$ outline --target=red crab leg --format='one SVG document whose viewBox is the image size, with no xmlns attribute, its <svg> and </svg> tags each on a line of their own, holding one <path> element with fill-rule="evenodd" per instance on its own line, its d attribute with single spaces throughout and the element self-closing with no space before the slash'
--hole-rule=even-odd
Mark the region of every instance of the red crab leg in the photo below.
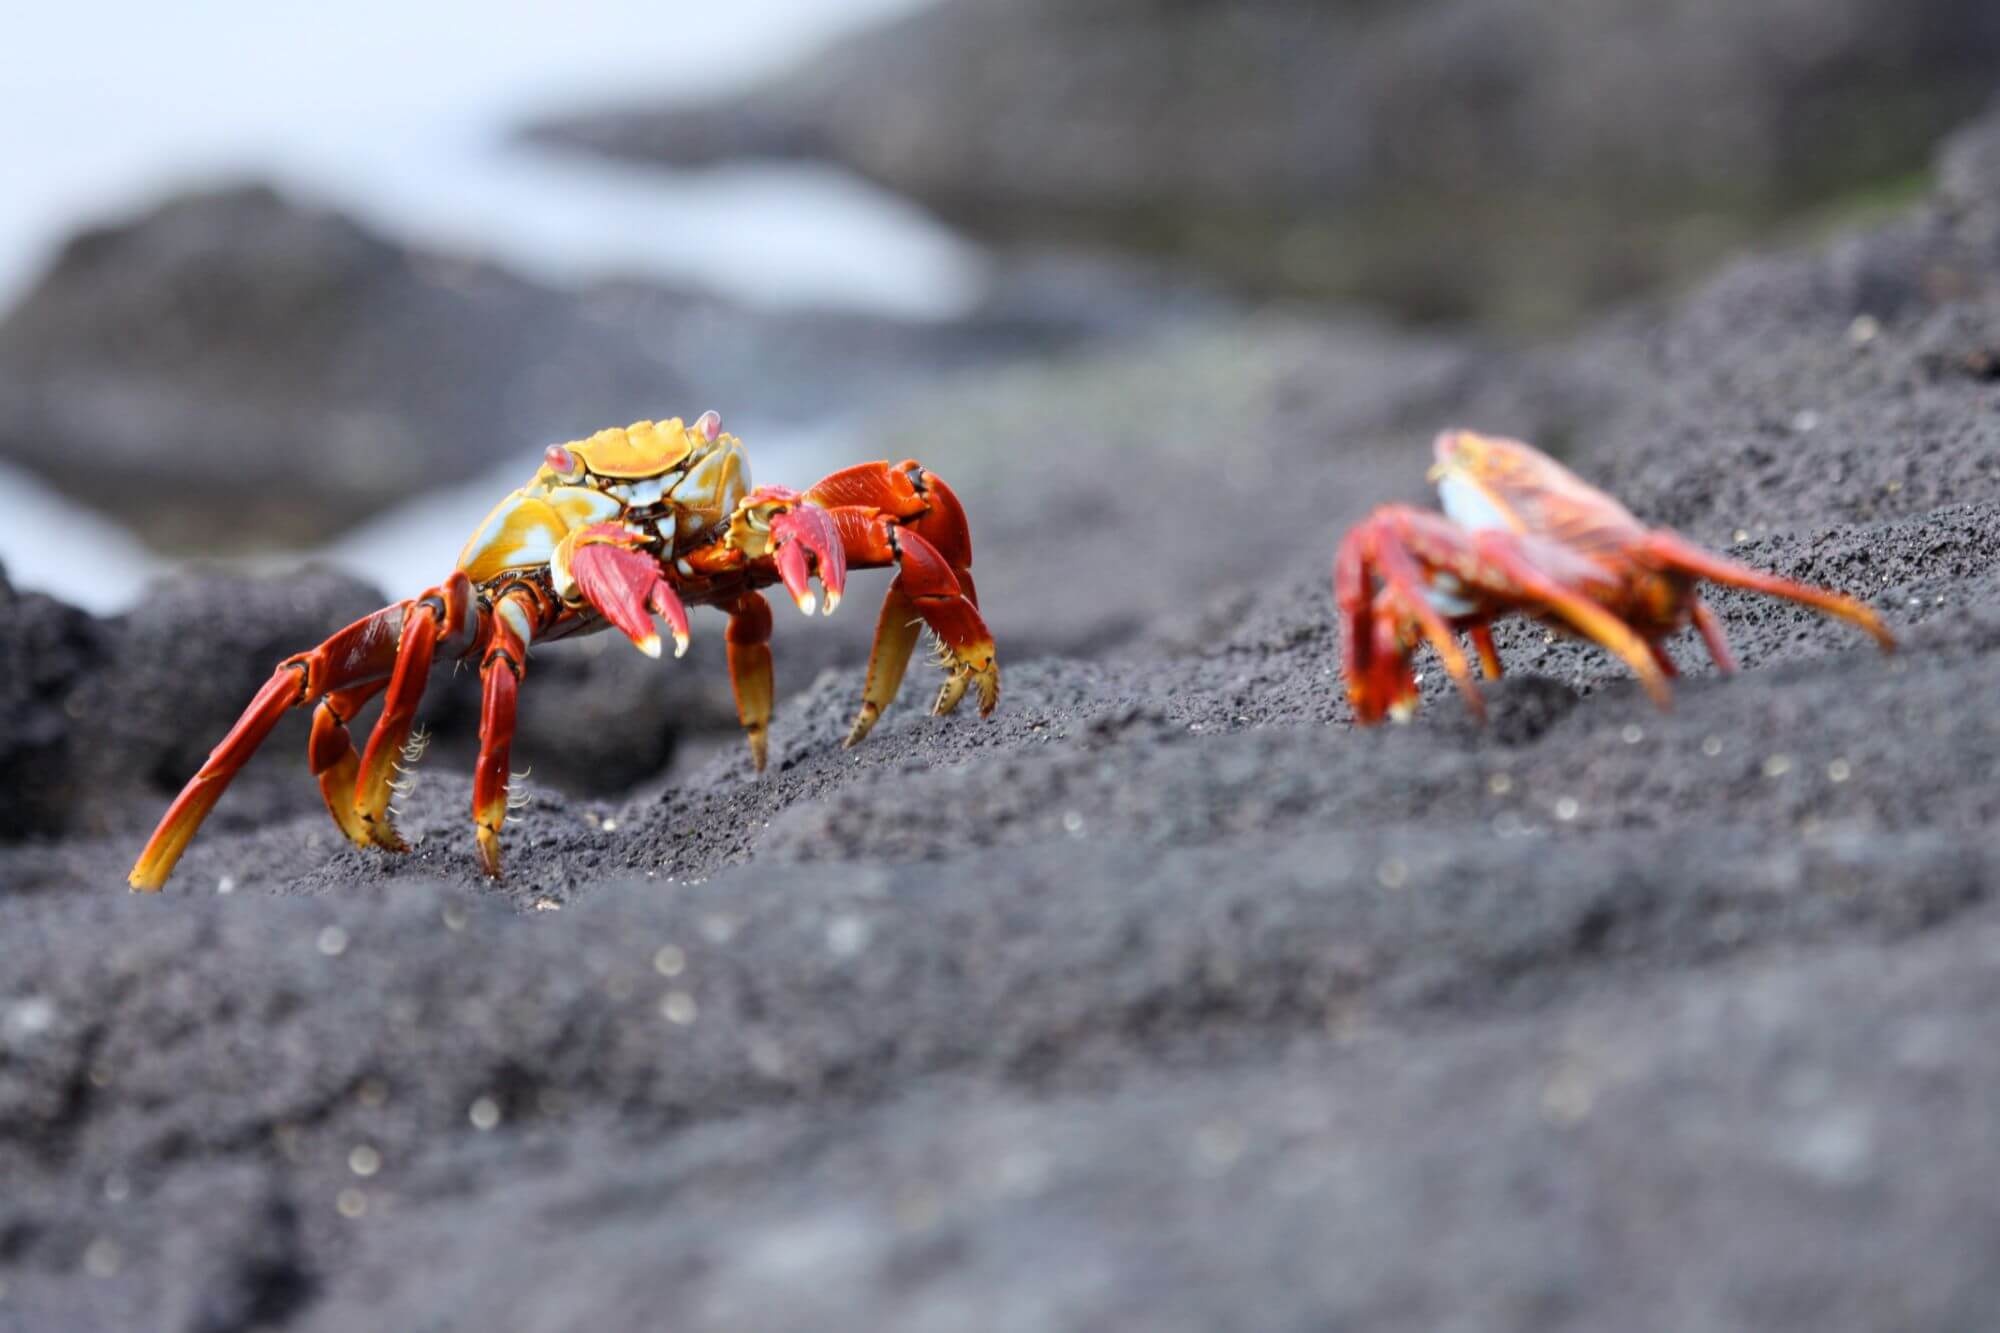
<svg viewBox="0 0 2000 1333">
<path fill-rule="evenodd" d="M 728 667 L 740 722 L 745 731 L 756 771 L 764 771 L 767 759 L 769 721 L 772 717 L 774 696 L 772 658 L 768 645 L 773 625 L 769 603 L 760 593 L 746 591 L 733 605 L 726 635 Z"/>
<path fill-rule="evenodd" d="M 1639 679 L 1658 708 L 1671 707 L 1671 691 L 1648 641 L 1629 625 L 1580 592 L 1569 587 L 1537 566 L 1534 555 L 1515 533 L 1490 530 L 1475 534 L 1474 545 L 1480 559 L 1519 586 L 1524 604 L 1553 613 L 1582 634 L 1622 659 Z"/>
<path fill-rule="evenodd" d="M 1469 665 L 1446 619 L 1430 602 L 1424 569 L 1403 543 L 1426 534 L 1414 529 L 1398 532 L 1393 521 L 1385 526 L 1382 534 L 1390 539 L 1372 542 L 1373 562 L 1386 587 L 1399 593 L 1400 611 L 1416 624 L 1443 662 L 1447 672 L 1475 716 L 1485 718 L 1485 704 L 1474 683 Z M 1439 560 L 1431 563 L 1442 566 L 1450 562 Z M 1428 523 L 1432 516 L 1420 515 Z"/>
<path fill-rule="evenodd" d="M 862 705 L 846 743 L 851 746 L 864 738 L 898 690 L 919 619 L 938 637 L 949 671 L 932 710 L 939 716 L 954 711 L 969 686 L 977 688 L 980 715 L 989 715 L 998 700 L 999 678 L 993 640 L 978 610 L 964 594 L 951 567 L 934 546 L 916 532 L 854 510 L 834 511 L 851 563 L 865 566 L 898 565 L 880 620 Z"/>
<path fill-rule="evenodd" d="M 976 589 L 971 576 L 972 546 L 964 509 L 949 486 L 911 459 L 895 464 L 868 462 L 828 475 L 804 493 L 806 501 L 826 507 L 851 565 L 863 567 L 899 566 L 879 618 L 861 707 L 845 743 L 851 747 L 865 737 L 898 691 L 921 624 L 929 626 L 942 645 L 951 672 L 934 705 L 935 714 L 954 710 L 969 686 L 977 686 L 982 717 L 997 703 L 999 680 L 991 635 L 978 611 Z"/>
<path fill-rule="evenodd" d="M 387 686 L 386 679 L 332 693 L 322 698 L 314 712 L 308 754 L 311 771 L 316 775 L 329 812 L 345 836 L 359 846 L 373 845 L 368 826 L 361 820 L 355 808 L 355 788 L 360 766 L 347 726 L 365 704 Z"/>
<path fill-rule="evenodd" d="M 1490 625 L 1480 621 L 1467 627 L 1467 632 L 1473 643 L 1481 664 L 1483 676 L 1490 680 L 1501 679 L 1504 673 L 1503 665 L 1494 643 Z"/>
<path fill-rule="evenodd" d="M 881 608 L 865 679 L 861 707 L 843 745 L 851 748 L 866 737 L 898 691 L 924 621 L 908 596 L 893 580 Z"/>
<path fill-rule="evenodd" d="M 162 888 L 183 851 L 226 788 L 287 710 L 332 692 L 386 677 L 393 668 L 402 621 L 411 603 L 397 603 L 341 629 L 316 648 L 283 661 L 165 813 L 127 878 L 133 889 L 152 893 Z"/>
<path fill-rule="evenodd" d="M 829 509 L 848 507 L 879 510 L 922 534 L 957 572 L 968 570 L 973 563 L 969 526 L 961 503 L 946 482 L 911 459 L 892 465 L 881 462 L 864 463 L 828 475 L 807 491 L 805 499 Z M 977 604 L 963 579 L 960 588 Z"/>
<path fill-rule="evenodd" d="M 388 808 L 392 793 L 391 784 L 398 758 L 406 753 L 418 706 L 428 682 L 440 629 L 437 609 L 429 602 L 420 602 L 405 619 L 395 669 L 387 687 L 382 713 L 374 727 L 360 763 L 353 804 L 354 818 L 363 826 L 371 843 L 392 853 L 407 851 L 409 846 L 394 828 Z"/>
<path fill-rule="evenodd" d="M 538 609 L 527 593 L 512 593 L 493 609 L 491 638 L 481 663 L 482 701 L 479 754 L 475 766 L 473 805 L 477 844 L 482 866 L 488 877 L 498 878 L 501 870 L 500 835 L 508 813 L 509 761 L 516 720 L 516 706 L 520 680 L 525 675 L 529 627 L 534 623 Z"/>
<path fill-rule="evenodd" d="M 1702 601 L 1697 597 L 1692 600 L 1691 611 L 1694 624 L 1719 672 L 1725 675 L 1735 672 L 1737 668 L 1721 619 Z"/>
<path fill-rule="evenodd" d="M 1669 532 L 1656 530 L 1648 533 L 1639 552 L 1666 567 L 1712 582 L 1759 592 L 1802 604 L 1853 624 L 1872 636 L 1884 651 L 1893 651 L 1897 643 L 1873 609 L 1849 596 L 1766 573 L 1705 550 Z"/>
</svg>

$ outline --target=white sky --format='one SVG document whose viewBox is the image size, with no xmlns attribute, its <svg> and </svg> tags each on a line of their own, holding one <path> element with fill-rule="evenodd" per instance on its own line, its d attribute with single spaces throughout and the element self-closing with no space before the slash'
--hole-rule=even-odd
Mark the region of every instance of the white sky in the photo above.
<svg viewBox="0 0 2000 1333">
<path fill-rule="evenodd" d="M 323 6 L 240 0 L 113 4 L 85 3 L 9 5 L 0 92 L 0 303 L 10 299 L 79 220 L 127 214 L 178 186 L 250 175 L 266 176 L 408 237 L 490 254 L 543 277 L 570 278 L 630 267 L 695 278 L 753 301 L 823 301 L 937 315 L 962 307 L 979 280 L 976 255 L 916 210 L 832 170 L 749 167 L 653 177 L 501 149 L 506 130 L 539 113 L 698 97 L 784 69 L 846 28 L 919 7 L 923 0 L 591 0 L 538 4 L 517 0 L 351 0 Z"/>
</svg>

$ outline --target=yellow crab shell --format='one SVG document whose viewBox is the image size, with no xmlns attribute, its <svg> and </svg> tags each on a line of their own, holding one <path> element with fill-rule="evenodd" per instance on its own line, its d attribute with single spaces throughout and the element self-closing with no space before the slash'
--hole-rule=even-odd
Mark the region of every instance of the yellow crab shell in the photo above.
<svg viewBox="0 0 2000 1333">
<path fill-rule="evenodd" d="M 576 529 L 643 513 L 634 526 L 662 543 L 662 556 L 670 555 L 678 541 L 721 525 L 749 489 L 749 470 L 739 439 L 721 431 L 719 418 L 709 412 L 690 425 L 677 418 L 603 430 L 584 440 L 551 446 L 531 481 L 502 499 L 475 530 L 456 562 L 477 585 L 507 574 L 547 566 L 562 539 Z"/>
</svg>

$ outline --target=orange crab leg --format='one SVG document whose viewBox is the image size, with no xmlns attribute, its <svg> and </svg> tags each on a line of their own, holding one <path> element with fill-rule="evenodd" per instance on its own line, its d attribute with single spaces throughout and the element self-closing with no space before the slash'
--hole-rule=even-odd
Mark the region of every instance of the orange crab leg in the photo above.
<svg viewBox="0 0 2000 1333">
<path fill-rule="evenodd" d="M 314 649 L 283 661 L 165 813 L 127 878 L 133 889 L 153 893 L 161 889 L 186 846 L 231 781 L 267 737 L 285 712 L 330 692 L 387 677 L 393 668 L 402 623 L 410 603 L 398 603 L 348 625 Z"/>
<path fill-rule="evenodd" d="M 353 814 L 373 844 L 393 853 L 407 851 L 409 846 L 394 828 L 388 808 L 392 791 L 392 777 L 398 758 L 407 752 L 418 705 L 428 682 L 440 629 L 438 609 L 431 603 L 420 602 L 405 619 L 396 664 L 387 687 L 382 713 L 371 734 L 360 764 L 353 802 Z"/>
<path fill-rule="evenodd" d="M 310 768 L 317 778 L 328 810 L 345 836 L 359 846 L 373 845 L 368 827 L 359 817 L 355 808 L 355 791 L 360 764 L 347 727 L 365 704 L 388 685 L 384 679 L 350 689 L 333 692 L 322 698 L 314 711 L 308 754 Z"/>
<path fill-rule="evenodd" d="M 1691 611 L 1693 622 L 1719 672 L 1725 675 L 1732 674 L 1737 668 L 1724 628 L 1718 616 L 1697 596 L 1692 602 Z"/>
<path fill-rule="evenodd" d="M 1846 595 L 1766 573 L 1702 549 L 1670 532 L 1657 530 L 1648 532 L 1637 553 L 1642 559 L 1648 556 L 1665 567 L 1711 582 L 1758 592 L 1802 604 L 1855 625 L 1874 638 L 1884 651 L 1894 651 L 1897 642 L 1871 607 Z"/>
<path fill-rule="evenodd" d="M 1478 622 L 1467 627 L 1467 632 L 1473 643 L 1481 664 L 1483 675 L 1490 680 L 1501 679 L 1504 673 L 1503 665 L 1493 639 L 1490 623 Z"/>
<path fill-rule="evenodd" d="M 526 668 L 529 626 L 533 624 L 537 609 L 528 594 L 510 594 L 493 610 L 491 640 L 481 661 L 482 699 L 479 754 L 475 765 L 473 803 L 477 845 L 483 870 L 489 877 L 498 878 L 501 870 L 500 835 L 508 813 L 511 745 L 515 730 L 518 689 Z"/>
<path fill-rule="evenodd" d="M 999 681 L 994 642 L 976 606 L 966 597 L 951 566 L 933 545 L 917 532 L 854 510 L 833 511 L 851 563 L 867 567 L 895 564 L 899 569 L 880 617 L 862 705 L 846 743 L 851 746 L 864 738 L 897 692 L 908 661 L 919 621 L 937 635 L 950 671 L 932 709 L 937 716 L 953 712 L 969 687 L 976 687 L 981 716 L 989 715 L 997 702 Z"/>
<path fill-rule="evenodd" d="M 881 607 L 865 679 L 861 706 L 843 744 L 850 748 L 864 740 L 899 690 L 923 622 L 915 606 L 896 581 L 892 581 Z"/>
<path fill-rule="evenodd" d="M 769 645 L 773 624 L 769 603 L 761 594 L 753 591 L 744 593 L 733 606 L 726 634 L 728 668 L 740 722 L 745 731 L 756 771 L 763 771 L 767 763 L 768 729 L 773 710 L 773 665 Z"/>
<path fill-rule="evenodd" d="M 1649 641 L 1623 621 L 1583 594 L 1544 572 L 1535 562 L 1538 554 L 1563 550 L 1540 542 L 1532 553 L 1522 537 L 1507 531 L 1481 531 L 1474 536 L 1474 546 L 1481 560 L 1511 579 L 1519 588 L 1524 602 L 1558 616 L 1577 631 L 1619 657 L 1633 671 L 1657 706 L 1663 709 L 1671 707 L 1671 691 Z"/>
</svg>

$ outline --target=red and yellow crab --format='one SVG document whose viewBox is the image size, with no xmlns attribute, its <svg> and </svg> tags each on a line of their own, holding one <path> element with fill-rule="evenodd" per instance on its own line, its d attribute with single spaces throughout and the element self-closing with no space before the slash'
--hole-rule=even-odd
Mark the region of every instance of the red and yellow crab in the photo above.
<svg viewBox="0 0 2000 1333">
<path fill-rule="evenodd" d="M 1455 631 L 1469 635 L 1488 679 L 1503 672 L 1489 628 L 1499 616 L 1520 613 L 1559 625 L 1603 646 L 1630 666 L 1659 707 L 1670 704 L 1669 678 L 1678 674 L 1663 641 L 1692 622 L 1721 672 L 1735 666 L 1721 623 L 1697 593 L 1704 580 L 1792 600 L 1857 625 L 1889 652 L 1895 641 L 1872 609 L 1848 596 L 1770 575 L 1705 551 L 1668 530 L 1647 528 L 1615 500 L 1526 443 L 1450 430 L 1437 437 L 1431 479 L 1439 485 L 1443 515 L 1396 504 L 1377 509 L 1346 535 L 1336 557 L 1333 586 L 1344 629 L 1342 665 L 1354 714 L 1363 725 L 1411 715 L 1419 700 L 1410 658 L 1422 641 L 1432 645 L 1475 716 L 1485 710 Z"/>
<path fill-rule="evenodd" d="M 759 589 L 781 582 L 804 613 L 816 609 L 810 578 L 818 576 L 827 614 L 836 608 L 849 567 L 897 567 L 878 620 L 861 706 L 845 744 L 863 740 L 897 692 L 921 628 L 936 635 L 947 675 L 933 711 L 949 714 L 971 688 L 983 717 L 994 708 L 1000 687 L 994 644 L 977 608 L 967 519 L 952 489 L 913 461 L 865 463 L 831 474 L 803 493 L 773 486 L 752 490 L 742 446 L 712 411 L 693 421 L 642 422 L 550 448 L 531 480 L 502 500 L 471 537 L 444 583 L 366 617 L 280 665 L 164 816 L 128 877 L 133 889 L 157 891 L 225 787 L 288 709 L 315 704 L 308 757 L 335 823 L 356 844 L 406 850 L 389 817 L 393 778 L 434 660 L 476 661 L 484 692 L 472 809 L 483 869 L 498 876 L 517 694 L 531 645 L 614 626 L 650 656 L 662 650 L 652 615 L 666 621 L 680 654 L 687 647 L 689 605 L 716 607 L 728 613 L 727 656 L 737 707 L 757 769 L 764 768 L 772 704 L 771 613 Z M 346 727 L 369 699 L 386 691 L 381 714 L 359 756 Z"/>
</svg>

